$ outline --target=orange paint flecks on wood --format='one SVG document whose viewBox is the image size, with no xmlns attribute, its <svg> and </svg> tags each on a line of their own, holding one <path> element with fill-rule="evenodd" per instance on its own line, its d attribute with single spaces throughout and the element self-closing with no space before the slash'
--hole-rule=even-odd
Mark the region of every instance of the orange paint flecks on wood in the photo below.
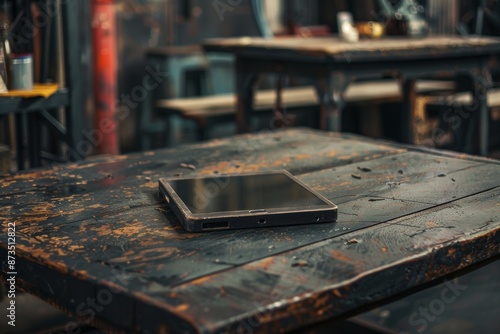
<svg viewBox="0 0 500 334">
<path fill-rule="evenodd" d="M 51 213 L 55 206 L 55 204 L 49 203 L 42 203 L 44 204 L 37 205 L 32 207 L 31 212 L 37 214 L 47 214 Z"/>
<path fill-rule="evenodd" d="M 173 308 L 177 312 L 184 312 L 188 310 L 189 309 L 189 305 L 187 304 L 182 304 L 180 305 L 179 305 Z"/>
<path fill-rule="evenodd" d="M 208 282 L 212 279 L 212 276 L 207 276 L 205 277 L 199 278 L 194 280 L 190 282 L 190 285 L 202 285 Z"/>
<path fill-rule="evenodd" d="M 98 204 L 93 204 L 95 205 L 88 206 L 88 208 L 95 209 L 102 208 L 106 208 L 110 206 L 106 205 Z"/>
<path fill-rule="evenodd" d="M 351 185 L 353 183 L 352 178 L 351 180 L 343 182 L 339 184 L 337 184 L 338 187 L 342 187 Z"/>
<path fill-rule="evenodd" d="M 16 181 L 14 180 L 10 181 L 6 181 L 2 182 L 2 187 L 7 187 L 11 186 L 11 185 L 16 183 Z"/>
<path fill-rule="evenodd" d="M 351 263 L 353 261 L 350 257 L 343 253 L 338 250 L 332 250 L 331 253 L 332 257 L 343 262 Z"/>
<path fill-rule="evenodd" d="M 268 270 L 269 267 L 275 263 L 275 259 L 271 257 L 260 261 L 255 264 L 251 265 L 250 266 L 256 269 L 259 268 L 264 270 Z"/>
<path fill-rule="evenodd" d="M 321 309 L 328 304 L 328 299 L 330 298 L 326 295 L 322 296 L 324 297 L 319 297 L 314 299 L 314 307 L 317 309 Z"/>
<path fill-rule="evenodd" d="M 56 249 L 56 250 L 58 254 L 58 255 L 62 256 L 66 256 L 66 253 L 61 249 L 60 248 Z"/>
<path fill-rule="evenodd" d="M 294 158 L 297 160 L 304 160 L 309 159 L 314 156 L 310 154 L 299 154 L 294 156 Z"/>
<path fill-rule="evenodd" d="M 156 182 L 147 181 L 143 186 L 151 189 L 157 189 L 158 187 L 158 183 Z"/>
<path fill-rule="evenodd" d="M 15 179 L 18 180 L 26 180 L 31 182 L 37 179 L 43 178 L 44 176 L 48 176 L 54 173 L 51 171 L 41 171 L 39 172 L 35 172 L 23 174 L 25 173 L 23 173 L 15 175 Z"/>
<path fill-rule="evenodd" d="M 200 172 L 202 174 L 213 174 L 214 172 L 225 173 L 230 173 L 227 171 L 231 169 L 231 167 L 235 164 L 232 162 L 226 161 L 222 161 L 216 164 L 207 166 L 201 169 Z"/>
<path fill-rule="evenodd" d="M 79 278 L 80 279 L 87 279 L 89 276 L 87 271 L 85 270 L 81 270 L 79 271 L 75 271 L 74 273 L 75 277 Z"/>
<path fill-rule="evenodd" d="M 427 221 L 429 222 L 426 222 L 426 226 L 429 228 L 435 228 L 439 226 L 434 222 L 432 221 Z"/>
<path fill-rule="evenodd" d="M 289 164 L 291 161 L 292 160 L 288 157 L 289 158 L 285 158 L 281 160 L 274 161 L 272 164 L 273 167 L 282 166 Z"/>
</svg>

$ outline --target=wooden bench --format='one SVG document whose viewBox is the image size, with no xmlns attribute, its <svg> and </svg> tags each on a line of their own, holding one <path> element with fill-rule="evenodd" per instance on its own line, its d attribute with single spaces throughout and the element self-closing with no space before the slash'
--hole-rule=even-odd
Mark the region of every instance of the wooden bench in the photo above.
<svg viewBox="0 0 500 334">
<path fill-rule="evenodd" d="M 437 110 L 438 108 L 449 107 L 460 107 L 472 104 L 472 95 L 469 93 L 458 93 L 453 95 L 445 96 L 437 96 L 432 98 L 427 104 L 428 110 Z M 488 105 L 492 113 L 496 113 L 500 111 L 500 90 L 499 88 L 493 89 L 488 92 Z"/>
<path fill-rule="evenodd" d="M 203 140 L 208 138 L 210 129 L 213 125 L 225 122 L 234 122 L 236 113 L 236 95 L 232 94 L 187 98 L 157 100 L 156 106 L 159 113 L 171 117 L 175 116 L 185 119 L 194 121 L 197 125 L 198 139 Z M 345 102 L 352 104 L 361 104 L 365 103 L 376 104 L 402 101 L 402 96 L 400 86 L 396 80 L 384 80 L 373 82 L 361 82 L 351 84 L 345 94 Z M 315 89 L 311 86 L 306 87 L 290 88 L 284 89 L 282 95 L 282 104 L 289 111 L 319 107 L 319 103 Z M 271 113 L 276 103 L 276 90 L 268 90 L 256 91 L 254 105 L 256 113 Z M 422 81 L 417 83 L 417 90 L 420 95 L 436 91 L 451 91 L 455 88 L 453 82 L 443 81 Z M 175 129 L 173 125 L 169 131 L 170 144 L 175 141 Z"/>
</svg>

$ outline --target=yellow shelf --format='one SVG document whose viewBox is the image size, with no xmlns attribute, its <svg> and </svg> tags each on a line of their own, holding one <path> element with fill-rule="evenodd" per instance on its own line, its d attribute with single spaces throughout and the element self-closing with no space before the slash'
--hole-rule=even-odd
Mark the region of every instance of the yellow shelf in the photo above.
<svg viewBox="0 0 500 334">
<path fill-rule="evenodd" d="M 33 90 L 12 90 L 5 92 L 0 92 L 0 97 L 13 97 L 30 98 L 39 97 L 48 98 L 52 95 L 57 92 L 59 88 L 58 84 L 34 84 Z"/>
</svg>

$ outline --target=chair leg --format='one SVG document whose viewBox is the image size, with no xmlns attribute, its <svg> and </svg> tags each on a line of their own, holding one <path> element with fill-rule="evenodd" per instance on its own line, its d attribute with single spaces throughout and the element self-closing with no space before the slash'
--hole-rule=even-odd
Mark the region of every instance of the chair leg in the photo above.
<svg viewBox="0 0 500 334">
<path fill-rule="evenodd" d="M 197 140 L 200 141 L 205 141 L 209 139 L 210 131 L 210 126 L 207 124 L 197 124 Z"/>
<path fill-rule="evenodd" d="M 40 128 L 41 124 L 37 113 L 32 113 L 27 115 L 28 121 L 28 125 L 29 133 L 28 133 L 30 164 L 30 168 L 36 168 L 41 166 L 41 142 L 40 144 L 41 139 L 40 132 L 41 134 Z"/>
<path fill-rule="evenodd" d="M 167 146 L 174 146 L 178 144 L 179 140 L 180 137 L 181 139 L 182 130 L 181 132 L 183 120 L 178 117 L 178 116 L 173 115 L 168 118 L 168 133 L 166 134 L 167 140 Z"/>
<path fill-rule="evenodd" d="M 16 145 L 17 151 L 16 149 L 17 166 L 18 170 L 24 170 L 24 163 L 25 165 L 24 156 L 24 136 L 23 125 L 24 115 L 21 113 L 16 113 L 15 116 L 16 138 Z"/>
</svg>

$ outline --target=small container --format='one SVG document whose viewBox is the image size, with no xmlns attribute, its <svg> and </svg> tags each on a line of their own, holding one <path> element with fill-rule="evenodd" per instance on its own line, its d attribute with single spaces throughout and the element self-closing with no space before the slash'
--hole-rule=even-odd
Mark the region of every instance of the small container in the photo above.
<svg viewBox="0 0 500 334">
<path fill-rule="evenodd" d="M 352 14 L 349 12 L 337 12 L 337 19 L 339 30 L 339 35 L 343 40 L 347 42 L 354 43 L 359 40 L 359 34 L 357 30 L 354 26 Z"/>
<path fill-rule="evenodd" d="M 32 90 L 34 81 L 33 76 L 33 58 L 32 54 L 20 54 L 12 56 L 12 89 L 17 90 Z"/>
<path fill-rule="evenodd" d="M 384 35 L 385 31 L 385 27 L 382 23 L 378 22 L 368 21 L 370 22 L 360 22 L 355 25 L 361 36 L 365 36 L 376 39 L 379 38 Z"/>
</svg>

